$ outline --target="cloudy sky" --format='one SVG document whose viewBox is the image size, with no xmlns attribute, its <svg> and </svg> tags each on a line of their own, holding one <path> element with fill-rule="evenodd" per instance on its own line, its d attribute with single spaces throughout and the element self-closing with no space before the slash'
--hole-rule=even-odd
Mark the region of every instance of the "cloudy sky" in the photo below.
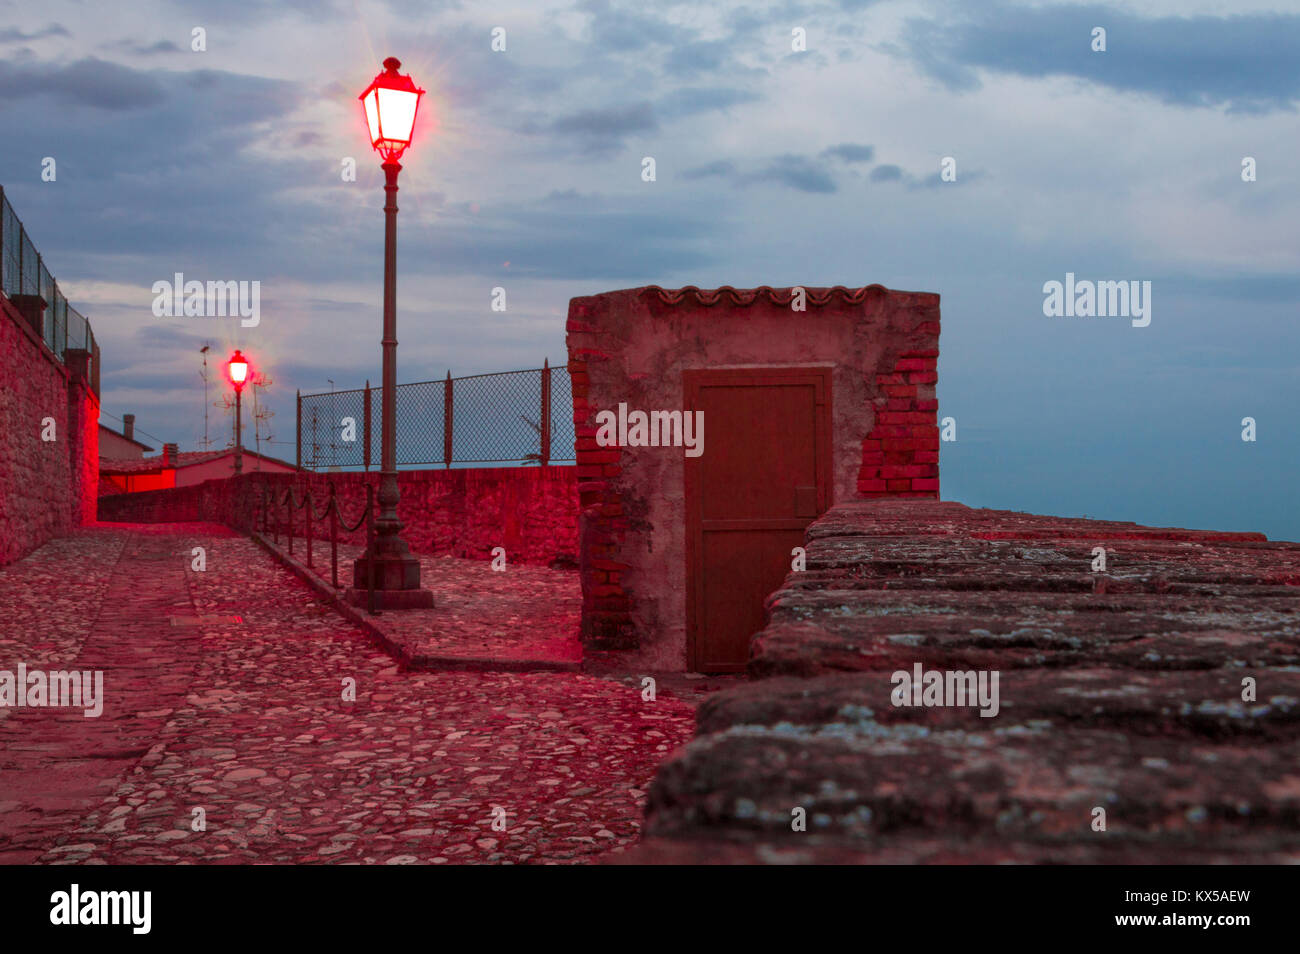
<svg viewBox="0 0 1300 954">
<path fill-rule="evenodd" d="M 958 440 L 942 447 L 943 496 L 975 505 L 1216 529 L 1261 530 L 1276 538 L 1300 539 L 1300 313 L 1300 115 L 1300 3 L 1243 1 L 1163 0 L 1123 5 L 842 0 L 809 3 L 421 2 L 414 0 L 173 0 L 167 3 L 0 0 L 0 181 L 71 302 L 90 318 L 102 348 L 105 415 L 133 411 L 146 434 L 193 449 L 203 432 L 199 345 L 248 348 L 273 379 L 277 453 L 293 457 L 293 393 L 378 381 L 383 176 L 366 141 L 357 96 L 391 54 L 429 91 L 401 182 L 399 260 L 400 381 L 563 363 L 566 302 L 574 296 L 639 285 L 883 285 L 941 293 L 940 415 L 956 418 Z M 261 282 L 261 322 L 153 317 L 151 285 L 178 272 L 189 278 Z M 1152 281 L 1152 323 L 1044 316 L 1043 285 L 1070 272 L 1082 279 Z M 507 288 L 508 312 L 490 311 L 492 287 Z M 1256 418 L 1258 441 L 1242 442 L 1242 418 Z M 956 160 L 956 182 L 939 180 L 943 157 Z M 56 159 L 57 180 L 41 181 L 43 158 Z M 505 28 L 506 51 L 491 50 L 492 28 Z M 1091 50 L 1094 27 L 1106 29 L 1106 52 Z M 641 180 L 644 156 L 656 159 L 656 181 Z M 1254 158 L 1257 181 L 1242 181 L 1242 158 Z M 340 175 L 345 157 L 357 159 L 356 182 Z M 192 50 L 194 28 L 205 30 L 206 50 Z M 806 51 L 792 50 L 795 28 L 805 31 Z"/>
</svg>

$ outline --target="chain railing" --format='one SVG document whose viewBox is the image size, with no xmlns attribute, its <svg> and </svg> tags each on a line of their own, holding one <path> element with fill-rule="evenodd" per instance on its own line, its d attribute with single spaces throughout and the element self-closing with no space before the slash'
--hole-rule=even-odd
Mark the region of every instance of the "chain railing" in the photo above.
<svg viewBox="0 0 1300 954">
<path fill-rule="evenodd" d="M 287 551 L 290 557 L 294 555 L 295 511 L 302 510 L 305 527 L 299 535 L 306 544 L 306 566 L 314 571 L 313 544 L 315 537 L 314 528 L 319 522 L 328 521 L 331 558 L 331 584 L 336 589 L 340 588 L 338 573 L 338 540 L 340 531 L 352 534 L 364 524 L 366 528 L 366 554 L 373 551 L 375 510 L 373 486 L 366 486 L 366 504 L 356 521 L 350 524 L 343 518 L 334 482 L 330 481 L 327 501 L 323 511 L 317 508 L 315 496 L 309 487 L 299 496 L 292 485 L 280 493 L 269 487 L 258 487 L 255 500 L 259 513 L 251 515 L 247 522 L 252 529 L 259 526 L 264 539 L 269 532 L 274 543 L 278 547 L 281 534 L 286 537 Z M 374 591 L 375 587 L 373 562 L 367 559 L 367 612 L 376 614 Z M 352 587 L 357 588 L 359 582 L 354 579 Z"/>
<path fill-rule="evenodd" d="M 569 374 L 566 367 L 551 369 L 548 362 L 541 368 L 469 376 L 397 385 L 396 390 L 396 465 L 483 463 L 545 464 L 575 459 Z M 297 463 L 300 469 L 313 470 L 354 467 L 380 467 L 382 390 L 367 383 L 365 388 L 297 395 Z"/>
<path fill-rule="evenodd" d="M 67 351 L 75 349 L 84 350 L 90 355 L 89 378 L 92 389 L 97 396 L 100 391 L 100 352 L 90 324 L 86 318 L 69 305 L 21 222 L 16 215 L 2 186 L 0 186 L 0 287 L 6 296 L 40 295 L 46 302 L 42 331 L 43 340 L 61 362 L 65 362 Z"/>
</svg>

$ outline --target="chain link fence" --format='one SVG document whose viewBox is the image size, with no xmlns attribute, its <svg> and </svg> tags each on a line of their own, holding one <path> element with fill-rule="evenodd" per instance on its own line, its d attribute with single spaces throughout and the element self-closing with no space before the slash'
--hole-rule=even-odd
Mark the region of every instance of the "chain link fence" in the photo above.
<svg viewBox="0 0 1300 954">
<path fill-rule="evenodd" d="M 570 382 L 566 366 L 553 369 L 547 364 L 542 368 L 486 374 L 398 385 L 396 389 L 396 464 L 400 466 L 492 463 L 523 465 L 575 460 L 575 447 Z M 311 470 L 381 467 L 382 392 L 379 386 L 358 389 L 298 395 L 297 460 L 299 467 Z"/>
<path fill-rule="evenodd" d="M 46 344 L 61 362 L 65 361 L 67 351 L 75 349 L 84 350 L 90 354 L 89 374 L 92 390 L 99 395 L 99 348 L 88 320 L 69 305 L 21 222 L 16 215 L 2 186 L 0 188 L 0 286 L 7 297 L 23 295 L 40 295 L 46 303 L 43 318 L 42 336 Z"/>
</svg>

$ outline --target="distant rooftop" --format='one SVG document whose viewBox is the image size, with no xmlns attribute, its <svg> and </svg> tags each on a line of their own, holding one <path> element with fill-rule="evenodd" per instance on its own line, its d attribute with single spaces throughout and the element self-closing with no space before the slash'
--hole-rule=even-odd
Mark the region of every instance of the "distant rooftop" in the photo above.
<svg viewBox="0 0 1300 954">
<path fill-rule="evenodd" d="M 100 474 L 134 474 L 161 473 L 164 469 L 185 468 L 234 454 L 234 448 L 200 452 L 181 452 L 177 454 L 175 463 L 166 463 L 162 455 L 135 460 L 100 460 Z M 244 448 L 243 456 L 265 460 L 291 467 L 287 462 Z"/>
<path fill-rule="evenodd" d="M 101 431 L 105 431 L 112 434 L 117 438 L 128 441 L 140 447 L 145 451 L 153 451 L 153 448 L 137 440 L 132 437 L 128 437 L 124 434 L 100 422 L 98 425 Z"/>
</svg>

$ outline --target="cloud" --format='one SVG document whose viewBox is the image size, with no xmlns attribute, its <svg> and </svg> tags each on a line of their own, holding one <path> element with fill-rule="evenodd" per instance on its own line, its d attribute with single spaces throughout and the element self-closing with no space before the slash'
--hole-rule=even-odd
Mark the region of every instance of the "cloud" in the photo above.
<svg viewBox="0 0 1300 954">
<path fill-rule="evenodd" d="M 642 50 L 653 44 L 669 45 L 681 40 L 683 31 L 663 21 L 614 7 L 608 0 L 588 0 L 578 4 L 576 8 L 591 15 L 588 27 L 591 42 L 603 51 L 614 52 L 633 52 Z"/>
<path fill-rule="evenodd" d="M 727 65 L 733 54 L 733 46 L 729 41 L 723 40 L 690 42 L 673 47 L 665 59 L 665 69 L 674 77 L 690 78 L 705 73 L 719 71 Z"/>
<path fill-rule="evenodd" d="M 725 87 L 686 87 L 674 91 L 661 99 L 659 108 L 665 117 L 671 118 L 688 116 L 711 111 L 725 111 L 734 106 L 759 101 L 762 97 L 755 92 Z"/>
<path fill-rule="evenodd" d="M 869 177 L 870 181 L 877 182 L 900 181 L 903 177 L 903 170 L 898 165 L 890 164 L 884 164 L 876 167 L 870 172 Z"/>
<path fill-rule="evenodd" d="M 718 257 L 714 239 L 725 227 L 714 217 L 699 209 L 698 199 L 675 207 L 661 199 L 570 194 L 565 192 L 533 202 L 483 210 L 477 219 L 460 224 L 439 226 L 425 243 L 431 260 L 457 271 L 487 273 L 502 261 L 511 262 L 510 273 L 533 278 L 580 280 L 594 279 L 654 281 L 653 277 L 710 264 Z"/>
<path fill-rule="evenodd" d="M 759 183 L 774 183 L 802 192 L 820 194 L 828 194 L 838 192 L 838 186 L 825 165 L 809 157 L 795 154 L 784 154 L 766 159 L 758 168 L 743 172 L 732 160 L 717 160 L 687 169 L 681 173 L 681 178 L 688 180 L 715 178 L 730 180 L 736 187 Z M 871 147 L 852 147 L 858 149 Z M 821 155 L 827 155 L 830 149 Z"/>
<path fill-rule="evenodd" d="M 1227 107 L 1230 111 L 1258 113 L 1293 109 L 1300 95 L 1300 15 L 1268 14 L 1149 18 L 1101 5 L 1025 7 L 1002 4 L 953 21 L 911 19 L 904 28 L 902 47 L 921 69 L 955 91 L 978 88 L 980 70 L 1036 78 L 1066 76 L 1116 90 L 1154 96 L 1167 103 L 1190 107 Z M 1092 52 L 1092 30 L 1099 26 L 1107 30 L 1107 51 Z"/>
<path fill-rule="evenodd" d="M 713 162 L 682 171 L 681 177 L 688 180 L 700 179 L 713 177 L 734 178 L 738 172 L 737 168 L 733 162 L 726 160 L 718 160 Z"/>
<path fill-rule="evenodd" d="M 169 40 L 160 40 L 150 44 L 129 43 L 124 45 L 132 54 L 145 56 L 161 54 L 183 52 L 177 44 Z"/>
<path fill-rule="evenodd" d="M 222 0 L 219 11 L 224 19 L 241 23 L 256 19 L 264 21 L 289 12 L 320 22 L 341 17 L 348 18 L 350 5 L 341 0 Z M 214 12 L 211 0 L 172 0 L 175 5 L 192 9 L 197 14 L 209 16 Z M 422 2 L 417 9 L 408 1 L 402 5 L 407 7 L 407 14 L 429 13 L 430 2 Z M 398 0 L 387 0 L 391 6 L 399 6 Z"/>
<path fill-rule="evenodd" d="M 655 118 L 653 108 L 648 101 L 622 106 L 585 110 L 562 117 L 553 122 L 551 127 L 556 133 L 603 137 L 608 136 L 619 137 L 635 132 L 649 131 L 657 128 L 658 124 Z"/>
<path fill-rule="evenodd" d="M 21 97 L 49 97 L 62 103 L 115 111 L 139 109 L 160 104 L 165 97 L 161 83 L 151 75 L 92 57 L 87 57 L 62 67 L 49 64 L 24 64 L 0 63 L 0 99 L 11 99 Z"/>
<path fill-rule="evenodd" d="M 875 152 L 874 146 L 848 143 L 843 143 L 823 150 L 820 155 L 825 158 L 835 158 L 847 163 L 868 162 L 873 160 Z"/>
<path fill-rule="evenodd" d="M 0 30 L 0 43 L 20 43 L 52 36 L 71 37 L 69 31 L 58 23 L 53 23 L 46 27 L 29 33 L 24 33 L 21 29 L 11 28 Z"/>
<path fill-rule="evenodd" d="M 955 180 L 946 182 L 942 179 L 941 171 L 936 171 L 917 181 L 909 181 L 909 189 L 926 188 L 949 187 L 958 186 L 962 184 L 980 180 L 985 178 L 986 174 L 983 170 L 970 170 L 961 172 Z"/>
<path fill-rule="evenodd" d="M 807 157 L 789 154 L 773 158 L 764 169 L 744 178 L 750 182 L 775 182 L 802 192 L 827 194 L 836 192 L 838 187 L 825 168 Z"/>
<path fill-rule="evenodd" d="M 550 133 L 575 138 L 581 151 L 589 153 L 602 153 L 611 152 L 621 148 L 626 137 L 635 133 L 653 132 L 659 128 L 652 104 L 648 100 L 624 105 L 578 111 L 554 120 L 549 127 Z"/>
</svg>

